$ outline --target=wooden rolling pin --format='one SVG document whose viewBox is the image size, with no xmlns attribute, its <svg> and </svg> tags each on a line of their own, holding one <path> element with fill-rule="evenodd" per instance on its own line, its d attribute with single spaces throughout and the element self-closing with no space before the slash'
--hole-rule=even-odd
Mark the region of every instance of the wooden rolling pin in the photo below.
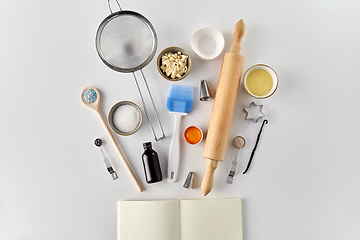
<svg viewBox="0 0 360 240">
<path fill-rule="evenodd" d="M 244 61 L 244 56 L 240 55 L 241 47 L 241 43 L 245 30 L 245 25 L 243 20 L 241 20 L 235 25 L 234 32 L 234 38 L 229 52 L 225 53 L 222 65 L 219 79 L 214 102 L 203 154 L 203 157 L 207 159 L 205 176 L 202 181 L 201 188 L 203 195 L 206 196 L 211 190 L 213 186 L 214 173 L 217 167 L 219 161 L 223 161 L 225 154 L 234 110 Z"/>
</svg>

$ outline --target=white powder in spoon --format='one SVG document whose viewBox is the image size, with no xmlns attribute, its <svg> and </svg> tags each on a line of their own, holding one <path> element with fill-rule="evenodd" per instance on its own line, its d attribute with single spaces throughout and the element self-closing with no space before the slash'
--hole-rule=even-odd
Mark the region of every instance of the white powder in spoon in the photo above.
<svg viewBox="0 0 360 240">
<path fill-rule="evenodd" d="M 113 115 L 113 122 L 115 126 L 119 131 L 127 133 L 134 131 L 140 123 L 141 117 L 139 112 L 138 109 L 131 105 L 127 104 L 123 105 L 122 105 L 116 109 Z"/>
</svg>

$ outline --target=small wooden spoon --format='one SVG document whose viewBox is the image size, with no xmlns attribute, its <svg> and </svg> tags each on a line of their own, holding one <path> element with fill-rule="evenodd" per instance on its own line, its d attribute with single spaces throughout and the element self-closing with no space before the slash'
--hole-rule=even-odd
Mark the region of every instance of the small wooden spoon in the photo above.
<svg viewBox="0 0 360 240">
<path fill-rule="evenodd" d="M 99 92 L 96 88 L 92 87 L 87 87 L 82 91 L 81 96 L 82 102 L 87 106 L 95 110 L 98 114 L 107 132 L 110 137 L 122 160 L 135 183 L 140 192 L 144 191 L 143 190 L 142 186 L 141 186 L 139 181 L 136 176 L 128 162 L 120 147 L 120 146 L 113 135 L 100 111 L 100 101 L 101 97 Z"/>
</svg>

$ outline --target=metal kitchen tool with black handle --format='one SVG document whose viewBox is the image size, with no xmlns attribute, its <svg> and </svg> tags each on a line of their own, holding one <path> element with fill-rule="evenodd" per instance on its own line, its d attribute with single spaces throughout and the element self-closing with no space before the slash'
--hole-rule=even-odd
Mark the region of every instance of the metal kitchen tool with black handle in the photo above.
<svg viewBox="0 0 360 240">
<path fill-rule="evenodd" d="M 110 0 L 108 0 L 108 4 L 111 14 L 102 21 L 97 31 L 95 42 L 98 54 L 102 61 L 110 68 L 119 72 L 132 73 L 141 98 L 145 114 L 156 141 L 163 139 L 165 135 L 152 97 L 145 77 L 142 71 L 143 68 L 151 61 L 155 54 L 157 46 L 157 36 L 154 28 L 150 22 L 145 17 L 138 13 L 131 11 L 123 11 L 120 6 L 119 2 L 115 0 L 120 10 L 121 11 L 113 12 L 110 5 Z M 162 135 L 158 138 L 151 123 L 143 96 L 140 89 L 135 73 L 136 71 L 140 71 L 150 98 L 158 125 Z"/>
</svg>

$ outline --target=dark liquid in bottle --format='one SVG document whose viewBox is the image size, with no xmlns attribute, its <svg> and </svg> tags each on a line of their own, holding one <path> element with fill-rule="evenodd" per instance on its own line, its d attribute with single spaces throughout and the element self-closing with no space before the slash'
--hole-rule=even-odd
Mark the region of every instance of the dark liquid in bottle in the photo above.
<svg viewBox="0 0 360 240">
<path fill-rule="evenodd" d="M 152 148 L 151 142 L 147 142 L 143 144 L 145 150 L 142 156 L 143 165 L 146 179 L 147 184 L 148 183 L 153 183 L 157 182 L 162 181 L 162 175 L 159 160 L 158 155 Z"/>
</svg>

